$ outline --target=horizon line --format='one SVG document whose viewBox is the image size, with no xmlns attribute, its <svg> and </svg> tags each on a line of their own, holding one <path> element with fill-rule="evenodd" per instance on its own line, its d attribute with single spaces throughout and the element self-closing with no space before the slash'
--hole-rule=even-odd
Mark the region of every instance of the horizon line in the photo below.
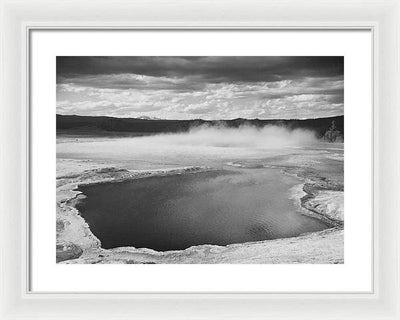
<svg viewBox="0 0 400 320">
<path fill-rule="evenodd" d="M 102 117 L 120 119 L 133 119 L 153 121 L 194 121 L 198 120 L 205 121 L 229 121 L 241 119 L 246 120 L 307 120 L 324 119 L 336 117 L 344 117 L 344 114 L 323 117 L 305 118 L 246 118 L 240 117 L 228 119 L 214 119 L 212 120 L 199 118 L 185 119 L 175 119 L 155 118 L 151 119 L 152 117 L 148 116 L 130 117 L 107 116 L 105 115 L 89 115 L 67 114 L 62 114 L 56 113 L 56 116 L 66 116 L 89 117 Z M 148 117 L 149 119 L 144 119 L 140 117 Z"/>
</svg>

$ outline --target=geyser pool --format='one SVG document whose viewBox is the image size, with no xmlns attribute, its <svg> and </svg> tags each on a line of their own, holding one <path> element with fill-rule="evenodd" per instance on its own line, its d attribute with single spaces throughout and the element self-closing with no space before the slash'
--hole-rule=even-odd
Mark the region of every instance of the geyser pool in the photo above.
<svg viewBox="0 0 400 320">
<path fill-rule="evenodd" d="M 94 233 L 100 240 L 104 249 L 127 246 L 151 248 L 159 251 L 180 250 L 196 245 L 208 244 L 221 245 L 296 236 L 306 232 L 318 231 L 329 227 L 320 221 L 300 214 L 294 200 L 291 197 L 291 188 L 301 182 L 297 178 L 282 174 L 278 169 L 262 168 L 264 169 L 246 169 L 218 170 L 206 172 L 144 178 L 122 182 L 80 186 L 79 190 L 86 196 L 75 205 Z"/>
</svg>

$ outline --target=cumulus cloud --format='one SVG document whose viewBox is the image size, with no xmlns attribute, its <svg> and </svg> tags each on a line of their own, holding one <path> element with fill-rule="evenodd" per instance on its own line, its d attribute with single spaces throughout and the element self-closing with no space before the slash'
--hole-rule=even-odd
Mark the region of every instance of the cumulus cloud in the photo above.
<svg viewBox="0 0 400 320">
<path fill-rule="evenodd" d="M 57 112 L 62 114 L 103 115 L 130 117 L 145 115 L 173 119 L 228 119 L 240 117 L 253 118 L 300 118 L 329 116 L 343 114 L 343 57 L 58 57 L 57 62 Z"/>
</svg>

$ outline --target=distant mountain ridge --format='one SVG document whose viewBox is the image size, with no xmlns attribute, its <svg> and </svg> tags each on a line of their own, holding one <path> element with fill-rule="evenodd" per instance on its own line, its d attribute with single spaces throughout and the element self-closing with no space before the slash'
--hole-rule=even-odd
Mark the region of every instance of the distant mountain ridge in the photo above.
<svg viewBox="0 0 400 320">
<path fill-rule="evenodd" d="M 200 119 L 190 120 L 167 120 L 148 118 L 119 118 L 103 116 L 89 116 L 67 115 L 61 115 L 57 114 L 57 133 L 72 134 L 78 132 L 87 132 L 93 134 L 97 132 L 132 133 L 145 135 L 159 133 L 184 132 L 194 127 L 206 124 L 212 126 L 224 126 L 230 128 L 237 128 L 244 125 L 259 127 L 263 127 L 269 125 L 282 126 L 291 129 L 302 129 L 313 130 L 319 138 L 323 137 L 334 121 L 337 131 L 344 137 L 344 115 L 324 118 L 306 119 L 302 120 L 298 119 L 274 119 L 268 120 L 239 118 L 230 120 L 204 120 Z"/>
<path fill-rule="evenodd" d="M 162 119 L 155 117 L 144 116 L 140 116 L 140 117 L 134 119 L 150 120 L 162 120 Z"/>
</svg>

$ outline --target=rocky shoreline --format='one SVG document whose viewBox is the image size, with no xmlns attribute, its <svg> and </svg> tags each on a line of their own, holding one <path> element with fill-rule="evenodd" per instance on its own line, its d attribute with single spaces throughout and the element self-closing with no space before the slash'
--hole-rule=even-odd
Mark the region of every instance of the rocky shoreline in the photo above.
<svg viewBox="0 0 400 320">
<path fill-rule="evenodd" d="M 304 213 L 327 222 L 332 228 L 317 232 L 304 234 L 297 237 L 235 244 L 225 246 L 207 245 L 194 246 L 184 250 L 160 252 L 145 248 L 128 247 L 109 249 L 103 249 L 99 240 L 90 230 L 88 225 L 74 206 L 74 202 L 82 196 L 80 192 L 75 190 L 79 185 L 116 182 L 153 176 L 184 174 L 211 170 L 205 167 L 190 167 L 162 170 L 138 170 L 132 171 L 121 168 L 111 167 L 105 163 L 82 160 L 57 159 L 57 217 L 56 224 L 57 228 L 56 259 L 58 263 L 124 263 L 128 264 L 159 263 L 297 263 L 343 263 L 343 187 L 317 175 L 311 175 L 303 169 L 283 169 L 289 174 L 294 174 L 303 179 L 307 179 L 302 188 L 305 194 L 300 200 Z"/>
<path fill-rule="evenodd" d="M 291 169 L 281 168 L 284 173 L 292 174 L 306 181 L 302 186 L 302 190 L 305 194 L 300 199 L 300 204 L 303 209 L 301 213 L 320 220 L 333 227 L 344 228 L 344 219 L 343 214 L 344 210 L 343 205 L 343 193 L 344 191 L 343 184 L 333 182 L 326 178 L 302 168 Z"/>
</svg>

